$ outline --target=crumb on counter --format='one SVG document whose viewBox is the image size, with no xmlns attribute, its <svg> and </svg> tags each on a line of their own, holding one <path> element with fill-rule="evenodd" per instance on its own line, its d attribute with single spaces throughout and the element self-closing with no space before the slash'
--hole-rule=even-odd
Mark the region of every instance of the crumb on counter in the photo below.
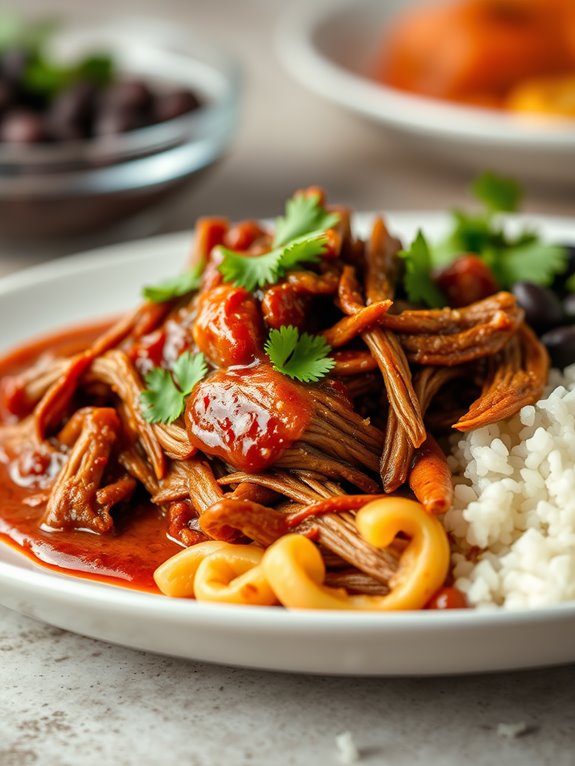
<svg viewBox="0 0 575 766">
<path fill-rule="evenodd" d="M 338 751 L 339 759 L 342 764 L 352 764 L 358 762 L 360 759 L 360 753 L 353 739 L 351 732 L 346 731 L 336 736 L 336 744 Z"/>
</svg>

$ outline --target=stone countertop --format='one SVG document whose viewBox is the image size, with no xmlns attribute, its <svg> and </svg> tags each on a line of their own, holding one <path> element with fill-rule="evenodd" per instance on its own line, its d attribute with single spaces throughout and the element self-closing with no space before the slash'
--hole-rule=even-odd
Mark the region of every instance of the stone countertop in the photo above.
<svg viewBox="0 0 575 766">
<path fill-rule="evenodd" d="M 395 679 L 338 678 L 267 673 L 183 661 L 130 650 L 73 635 L 0 609 L 0 766 L 94 766 L 98 764 L 205 766 L 336 766 L 341 763 L 335 736 L 349 730 L 360 754 L 358 763 L 388 766 L 457 766 L 461 764 L 525 766 L 572 766 L 575 725 L 575 673 L 573 667 L 504 674 L 443 678 Z M 514 739 L 503 736 L 497 728 L 502 724 L 524 724 L 525 732 Z"/>
<path fill-rule="evenodd" d="M 44 626 L 0 607 L 0 766 L 90 766 L 98 764 L 177 764 L 195 766 L 341 764 L 335 737 L 350 730 L 363 764 L 505 764 L 571 766 L 575 763 L 575 666 L 507 674 L 429 679 L 374 679 L 330 678 L 258 672 L 169 659 L 105 644 Z M 244 114 L 235 148 L 197 192 L 175 205 L 162 229 L 188 229 L 198 214 L 224 213 L 232 217 L 274 215 L 287 192 L 311 182 L 325 185 L 332 199 L 352 203 L 356 208 L 441 209 L 459 203 L 471 176 L 398 152 L 378 129 L 313 97 L 284 75 L 273 54 L 272 35 L 281 7 L 279 0 L 163 0 L 127 0 L 121 11 L 173 18 L 227 45 L 242 61 L 246 78 Z M 70 250 L 71 245 L 62 243 L 41 250 L 4 248 L 0 261 L 0 275 Z M 573 210 L 573 197 L 531 186 L 527 209 L 565 215 Z M 498 731 L 499 724 L 521 724 L 526 728 L 521 736 L 508 738 Z M 53 0 L 49 10 L 78 9 L 75 0 Z M 46 10 L 47 0 L 20 0 L 18 7 Z M 100 0 L 100 10 L 115 8 L 111 0 Z"/>
</svg>

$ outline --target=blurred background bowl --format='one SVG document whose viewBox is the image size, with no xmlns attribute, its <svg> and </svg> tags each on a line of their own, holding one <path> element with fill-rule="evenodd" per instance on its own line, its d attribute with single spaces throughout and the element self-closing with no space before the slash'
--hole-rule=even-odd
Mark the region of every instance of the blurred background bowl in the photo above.
<svg viewBox="0 0 575 766">
<path fill-rule="evenodd" d="M 86 19 L 67 20 L 57 32 L 51 49 L 58 58 L 66 59 L 96 51 L 112 54 L 120 76 L 136 77 L 159 89 L 181 87 L 195 92 L 204 104 L 202 108 L 167 121 L 121 134 L 57 144 L 14 145 L 0 144 L 0 237 L 4 239 L 34 241 L 96 234 L 104 229 L 118 233 L 118 225 L 129 226 L 145 218 L 141 233 L 148 233 L 161 225 L 162 211 L 174 196 L 194 183 L 223 155 L 233 136 L 237 121 L 240 91 L 240 74 L 235 62 L 218 49 L 169 24 L 125 18 L 107 21 Z"/>
<path fill-rule="evenodd" d="M 379 53 L 386 30 L 394 19 L 407 9 L 432 3 L 436 0 L 331 0 L 319 4 L 300 4 L 283 18 L 278 33 L 278 52 L 287 70 L 304 85 L 327 99 L 380 123 L 387 133 L 410 148 L 442 160 L 476 171 L 489 167 L 524 179 L 560 185 L 575 185 L 573 162 L 575 155 L 575 122 L 568 120 L 538 121 L 482 108 L 461 106 L 403 92 L 377 82 L 369 77 Z"/>
</svg>

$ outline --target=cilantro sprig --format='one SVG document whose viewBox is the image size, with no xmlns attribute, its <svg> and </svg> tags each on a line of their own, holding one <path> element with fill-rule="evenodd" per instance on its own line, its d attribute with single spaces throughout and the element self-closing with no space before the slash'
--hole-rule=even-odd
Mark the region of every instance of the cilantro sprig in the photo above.
<svg viewBox="0 0 575 766">
<path fill-rule="evenodd" d="M 420 230 L 410 247 L 399 253 L 405 262 L 404 287 L 409 301 L 434 308 L 446 305 L 447 301 L 433 279 L 434 272 L 448 266 L 460 256 L 467 253 L 472 253 L 480 257 L 489 268 L 501 289 L 510 289 L 517 281 L 526 281 L 545 286 L 550 285 L 555 277 L 566 270 L 568 255 L 566 248 L 544 242 L 535 231 L 524 229 L 515 234 L 508 234 L 498 214 L 518 211 L 522 196 L 522 189 L 516 181 L 487 172 L 476 179 L 472 186 L 473 193 L 483 205 L 483 211 L 470 213 L 460 210 L 452 210 L 452 228 L 446 237 L 436 243 L 429 243 Z"/>
<path fill-rule="evenodd" d="M 314 232 L 310 235 L 303 236 L 260 256 L 246 256 L 223 247 L 218 248 L 223 255 L 219 269 L 226 281 L 250 291 L 263 286 L 276 283 L 288 270 L 296 268 L 304 264 L 309 264 L 317 262 L 325 251 L 327 243 L 323 232 Z"/>
<path fill-rule="evenodd" d="M 140 396 L 140 405 L 142 414 L 145 420 L 150 423 L 170 423 L 176 420 L 183 412 L 186 398 L 192 391 L 195 386 L 207 373 L 208 370 L 203 353 L 192 354 L 185 351 L 174 363 L 171 371 L 160 367 L 153 368 L 144 378 L 146 386 Z"/>
<path fill-rule="evenodd" d="M 323 337 L 304 332 L 300 334 L 297 328 L 291 325 L 287 325 L 271 331 L 264 347 L 265 351 L 275 370 L 293 379 L 306 383 L 316 382 L 329 373 L 335 364 L 335 360 L 329 356 L 331 349 Z"/>
<path fill-rule="evenodd" d="M 200 287 L 203 268 L 203 264 L 199 264 L 170 279 L 168 279 L 154 286 L 147 286 L 143 288 L 142 294 L 145 299 L 156 303 L 162 303 L 184 295 L 188 293 L 196 290 Z"/>
<path fill-rule="evenodd" d="M 291 269 L 318 262 L 327 247 L 326 231 L 338 223 L 340 216 L 336 213 L 330 213 L 322 206 L 320 194 L 297 194 L 287 201 L 285 215 L 276 220 L 276 230 L 271 251 L 259 256 L 244 255 L 224 247 L 218 248 L 223 257 L 219 269 L 226 281 L 250 291 L 269 284 L 274 284 Z"/>
<path fill-rule="evenodd" d="M 298 193 L 286 201 L 285 215 L 276 220 L 276 231 L 273 243 L 274 248 L 279 248 L 301 237 L 320 231 L 325 231 L 340 222 L 338 213 L 329 212 L 322 206 L 320 193 L 306 195 Z"/>
</svg>

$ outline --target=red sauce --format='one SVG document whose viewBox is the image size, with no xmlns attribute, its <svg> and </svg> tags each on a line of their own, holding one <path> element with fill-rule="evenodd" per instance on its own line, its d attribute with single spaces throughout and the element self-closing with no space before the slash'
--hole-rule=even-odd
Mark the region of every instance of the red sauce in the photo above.
<svg viewBox="0 0 575 766">
<path fill-rule="evenodd" d="M 310 422 L 312 413 L 312 404 L 304 389 L 273 370 L 270 365 L 261 364 L 257 366 L 216 371 L 197 385 L 188 400 L 185 417 L 187 431 L 192 444 L 204 452 L 221 458 L 238 470 L 258 473 L 273 464 L 284 450 L 298 440 Z"/>
<path fill-rule="evenodd" d="M 116 516 L 116 532 L 111 535 L 98 535 L 87 532 L 46 531 L 40 528 L 40 522 L 45 510 L 45 502 L 35 502 L 39 495 L 37 486 L 21 487 L 11 482 L 9 466 L 0 439 L 0 539 L 18 549 L 35 561 L 51 569 L 144 590 L 157 592 L 152 576 L 156 567 L 181 548 L 166 537 L 166 522 L 154 505 L 144 502 L 124 517 Z M 94 338 L 109 326 L 109 322 L 71 330 L 36 341 L 20 348 L 0 360 L 0 379 L 4 382 L 33 363 L 43 354 L 58 355 L 71 355 L 86 348 Z M 0 409 L 0 421 L 12 420 L 9 414 Z"/>
<path fill-rule="evenodd" d="M 193 339 L 189 320 L 183 311 L 179 317 L 167 319 L 162 328 L 142 337 L 129 351 L 129 355 L 139 373 L 144 376 L 155 367 L 164 367 L 169 369 L 182 353 L 192 349 Z"/>
</svg>

